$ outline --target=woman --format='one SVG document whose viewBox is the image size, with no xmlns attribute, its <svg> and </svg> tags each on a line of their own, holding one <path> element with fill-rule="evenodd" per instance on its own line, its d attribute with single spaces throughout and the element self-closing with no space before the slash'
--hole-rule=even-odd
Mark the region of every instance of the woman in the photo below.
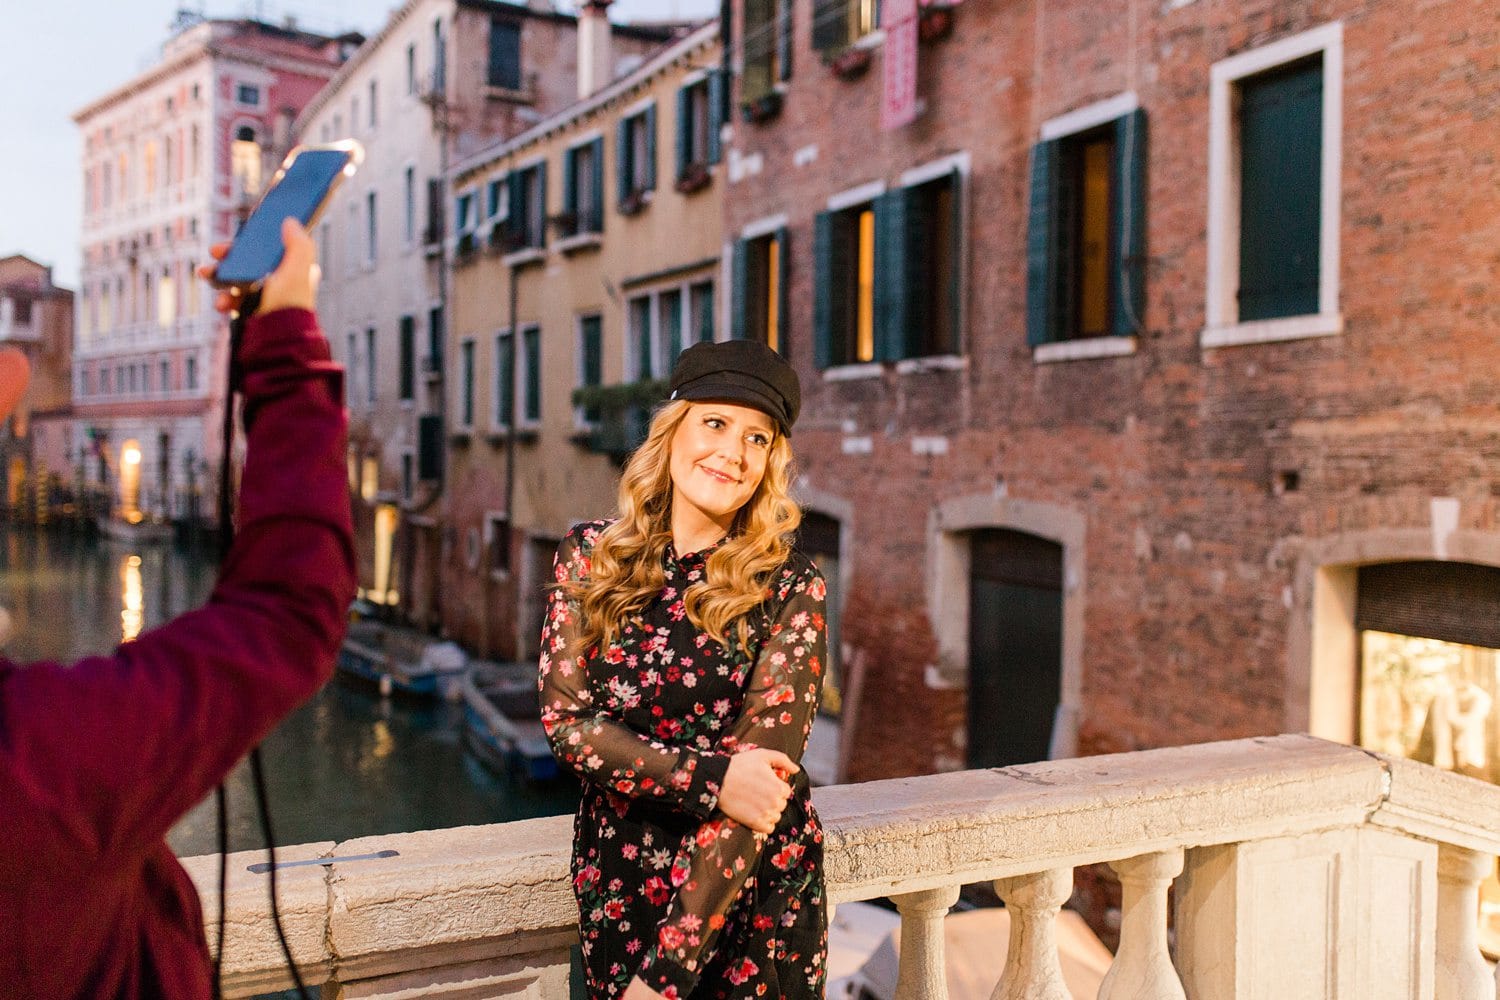
<svg viewBox="0 0 1500 1000">
<path fill-rule="evenodd" d="M 683 353 L 671 377 L 672 399 L 661 408 L 621 477 L 618 519 L 577 525 L 560 543 L 540 659 L 543 720 L 556 757 L 584 779 L 572 866 L 590 998 L 654 999 L 822 998 L 826 941 L 821 827 L 811 804 L 808 781 L 798 765 L 818 705 L 826 647 L 823 580 L 813 563 L 790 547 L 801 514 L 789 495 L 791 451 L 787 435 L 801 403 L 795 371 L 761 343 L 697 344 Z"/>
</svg>

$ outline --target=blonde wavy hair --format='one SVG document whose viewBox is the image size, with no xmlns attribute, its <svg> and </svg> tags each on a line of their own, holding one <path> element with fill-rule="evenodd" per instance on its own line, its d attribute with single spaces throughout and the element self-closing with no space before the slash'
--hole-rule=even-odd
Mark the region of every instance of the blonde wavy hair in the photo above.
<svg viewBox="0 0 1500 1000">
<path fill-rule="evenodd" d="M 642 611 L 664 586 L 663 556 L 672 540 L 670 454 L 671 439 L 694 405 L 689 400 L 668 401 L 654 414 L 646 440 L 627 461 L 618 490 L 619 519 L 600 533 L 592 549 L 588 579 L 558 584 L 568 599 L 577 601 L 582 611 L 582 630 L 570 657 L 584 656 L 591 648 L 607 648 L 619 634 L 626 619 Z M 790 493 L 793 458 L 787 435 L 777 431 L 770 446 L 764 475 L 757 489 L 737 513 L 727 539 L 707 557 L 704 578 L 688 587 L 683 596 L 686 615 L 694 626 L 722 645 L 731 626 L 742 649 L 749 651 L 749 613 L 764 601 L 771 577 L 787 561 L 802 514 Z"/>
</svg>

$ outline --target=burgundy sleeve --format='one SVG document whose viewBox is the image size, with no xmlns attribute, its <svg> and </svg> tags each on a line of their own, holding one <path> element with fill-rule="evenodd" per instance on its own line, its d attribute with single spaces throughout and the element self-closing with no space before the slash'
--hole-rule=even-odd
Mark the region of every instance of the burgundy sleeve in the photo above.
<svg viewBox="0 0 1500 1000">
<path fill-rule="evenodd" d="M 207 605 L 120 646 L 113 655 L 90 658 L 69 667 L 44 662 L 0 673 L 0 796 L 7 818 L 0 826 L 0 883 L 56 865 L 87 865 L 106 855 L 144 851 L 156 844 L 179 817 L 207 794 L 280 719 L 318 690 L 331 673 L 356 583 L 350 509 L 345 483 L 346 420 L 342 402 L 342 370 L 334 364 L 311 311 L 282 310 L 250 320 L 241 354 L 247 440 L 236 537 Z"/>
</svg>

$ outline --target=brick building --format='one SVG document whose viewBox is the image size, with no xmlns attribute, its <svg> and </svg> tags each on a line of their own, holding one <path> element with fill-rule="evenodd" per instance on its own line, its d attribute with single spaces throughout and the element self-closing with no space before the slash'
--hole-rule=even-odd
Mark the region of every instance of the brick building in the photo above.
<svg viewBox="0 0 1500 1000">
<path fill-rule="evenodd" d="M 71 349 L 74 319 L 74 292 L 53 284 L 51 267 L 18 254 L 0 258 L 0 345 L 13 346 L 25 354 L 31 366 L 31 377 L 26 394 L 0 433 L 0 505 L 13 516 L 31 516 L 16 509 L 20 502 L 34 502 L 37 488 L 53 476 L 65 481 L 72 477 L 67 422 L 71 412 Z"/>
<path fill-rule="evenodd" d="M 916 120 L 881 128 L 888 59 L 905 52 L 905 26 L 879 25 L 867 0 L 735 0 L 726 36 L 735 79 L 724 231 L 732 242 L 736 333 L 771 339 L 802 373 L 806 405 L 795 435 L 811 547 L 831 570 L 839 629 L 845 777 L 853 780 L 1283 731 L 1357 741 L 1496 777 L 1495 668 L 1500 582 L 1500 415 L 1494 371 L 1500 344 L 1500 215 L 1494 110 L 1500 100 L 1494 12 L 1465 1 L 970 3 L 922 9 L 916 44 Z"/>
<path fill-rule="evenodd" d="M 355 138 L 364 146 L 365 160 L 357 175 L 333 197 L 317 230 L 323 273 L 318 309 L 337 359 L 347 366 L 351 426 L 349 463 L 362 596 L 376 603 L 396 605 L 421 624 L 437 625 L 442 607 L 436 581 L 442 526 L 440 436 L 429 436 L 429 461 L 420 461 L 420 421 L 441 419 L 451 244 L 444 241 L 444 207 L 451 199 L 443 176 L 449 163 L 522 132 L 577 101 L 577 18 L 498 0 L 410 0 L 395 10 L 381 30 L 358 49 L 300 115 L 294 130 L 303 143 Z M 671 36 L 665 28 L 618 26 L 612 69 L 633 67 Z"/>
<path fill-rule="evenodd" d="M 128 522 L 214 516 L 213 474 L 219 455 L 217 412 L 223 407 L 225 324 L 212 307 L 212 294 L 192 269 L 208 259 L 208 246 L 230 238 L 289 144 L 292 120 L 362 39 L 357 35 L 332 37 L 246 19 L 206 20 L 183 14 L 156 65 L 75 113 L 83 147 L 82 263 L 74 345 L 74 421 L 71 450 L 90 456 L 85 469 L 89 483 L 109 489 L 119 516 Z"/>
</svg>

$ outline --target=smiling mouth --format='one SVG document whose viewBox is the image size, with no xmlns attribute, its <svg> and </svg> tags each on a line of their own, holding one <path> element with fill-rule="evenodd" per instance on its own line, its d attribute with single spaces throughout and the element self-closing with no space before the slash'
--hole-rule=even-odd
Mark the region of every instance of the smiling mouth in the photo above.
<svg viewBox="0 0 1500 1000">
<path fill-rule="evenodd" d="M 696 466 L 707 475 L 719 482 L 727 484 L 738 484 L 740 480 L 725 474 L 701 465 Z"/>
</svg>

